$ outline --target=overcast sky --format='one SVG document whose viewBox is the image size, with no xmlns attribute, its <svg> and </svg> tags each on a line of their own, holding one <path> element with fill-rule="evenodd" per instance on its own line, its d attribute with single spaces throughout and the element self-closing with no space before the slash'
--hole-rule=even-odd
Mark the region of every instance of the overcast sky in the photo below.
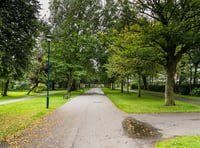
<svg viewBox="0 0 200 148">
<path fill-rule="evenodd" d="M 49 8 L 49 1 L 51 0 L 39 0 L 40 4 L 41 4 L 41 8 L 40 12 L 41 18 L 45 16 L 45 18 L 48 18 L 49 16 L 49 11 L 48 6 Z"/>
</svg>

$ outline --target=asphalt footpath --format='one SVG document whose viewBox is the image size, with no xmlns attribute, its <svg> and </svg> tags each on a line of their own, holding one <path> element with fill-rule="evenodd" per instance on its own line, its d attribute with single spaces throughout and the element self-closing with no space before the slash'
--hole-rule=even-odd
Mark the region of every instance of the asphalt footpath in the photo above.
<svg viewBox="0 0 200 148">
<path fill-rule="evenodd" d="M 101 89 L 96 88 L 74 98 L 40 120 L 34 123 L 24 130 L 19 136 L 9 139 L 9 142 L 4 142 L 0 144 L 0 148 L 154 148 L 156 141 L 172 138 L 177 136 L 200 135 L 200 113 L 167 113 L 145 114 L 129 114 L 120 110 L 105 96 Z M 128 117 L 132 117 L 137 120 L 150 124 L 158 130 L 161 135 L 160 137 L 143 139 L 129 137 L 124 131 L 122 125 L 122 121 Z"/>
<path fill-rule="evenodd" d="M 46 93 L 44 94 L 37 95 L 31 96 L 29 96 L 21 98 L 11 100 L 0 102 L 0 105 L 12 103 L 25 100 L 34 98 L 48 95 Z M 51 92 L 48 94 L 52 95 L 50 94 L 56 94 L 61 92 L 65 92 L 63 91 L 57 91 L 55 92 Z"/>
<path fill-rule="evenodd" d="M 177 101 L 179 101 L 192 104 L 199 105 L 200 105 L 200 100 L 194 100 L 181 97 L 176 97 L 175 95 L 174 99 Z M 164 95 L 160 94 L 151 93 L 147 92 L 140 92 L 143 94 L 157 97 L 164 98 Z M 133 90 L 129 90 L 129 92 L 133 92 L 138 93 L 138 91 Z"/>
</svg>

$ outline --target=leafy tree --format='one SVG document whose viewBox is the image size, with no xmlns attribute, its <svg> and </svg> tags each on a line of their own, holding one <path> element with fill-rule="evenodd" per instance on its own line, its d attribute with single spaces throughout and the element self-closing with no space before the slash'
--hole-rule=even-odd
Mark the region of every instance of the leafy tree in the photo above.
<svg viewBox="0 0 200 148">
<path fill-rule="evenodd" d="M 138 18 L 137 22 L 142 27 L 144 43 L 148 46 L 156 47 L 154 49 L 160 52 L 159 56 L 163 57 L 163 61 L 161 63 L 165 67 L 167 75 L 166 85 L 165 92 L 165 105 L 170 106 L 175 104 L 173 96 L 174 88 L 174 79 L 177 65 L 181 58 L 183 54 L 191 50 L 194 45 L 199 41 L 200 33 L 199 35 L 200 23 L 199 19 L 200 15 L 200 1 L 196 0 L 179 0 L 175 1 L 169 0 L 164 1 L 158 0 L 151 1 L 145 0 L 138 0 L 133 3 L 138 12 Z"/>
<path fill-rule="evenodd" d="M 119 32 L 115 30 L 113 31 L 115 35 L 113 38 L 113 45 L 110 46 L 110 51 L 112 55 L 109 60 L 109 64 L 106 65 L 106 66 L 108 70 L 108 74 L 113 77 L 116 76 L 119 78 L 120 76 L 123 81 L 125 78 L 129 78 L 132 74 L 138 77 L 138 89 L 139 93 L 138 95 L 140 98 L 141 94 L 141 78 L 145 79 L 144 77 L 157 72 L 160 70 L 160 66 L 154 62 L 155 58 L 153 56 L 155 53 L 151 47 L 141 47 L 140 35 L 138 34 L 139 30 L 139 26 L 137 25 L 127 26 L 123 31 Z"/>
<path fill-rule="evenodd" d="M 194 68 L 193 81 L 193 88 L 196 87 L 196 86 L 198 82 L 197 81 L 199 77 L 198 74 L 198 69 L 200 66 L 200 49 L 198 44 L 195 48 L 194 46 L 194 50 L 193 48 L 192 50 L 189 54 L 190 59 L 191 63 L 191 66 L 192 64 Z"/>
<path fill-rule="evenodd" d="M 6 81 L 3 93 L 3 96 L 6 96 L 9 82 L 9 79 L 15 79 L 22 76 L 24 72 L 27 68 L 30 62 L 30 58 L 32 54 L 33 47 L 35 43 L 35 38 L 37 37 L 38 23 L 38 16 L 39 2 L 36 0 L 21 0 L 17 1 L 9 0 L 1 1 L 0 8 L 0 77 Z"/>
<path fill-rule="evenodd" d="M 51 5 L 51 9 L 52 15 L 51 21 L 54 27 L 54 45 L 55 50 L 52 58 L 54 59 L 55 63 L 52 67 L 56 67 L 57 72 L 61 72 L 66 81 L 68 81 L 68 91 L 72 91 L 71 90 L 76 82 L 82 79 L 86 80 L 87 75 L 86 74 L 90 71 L 94 71 L 94 67 L 96 52 L 98 44 L 98 40 L 96 38 L 94 34 L 98 28 L 99 18 L 99 9 L 101 6 L 99 0 L 90 1 L 86 1 L 74 0 L 76 1 L 64 0 L 60 1 L 54 0 Z"/>
<path fill-rule="evenodd" d="M 44 59 L 44 53 L 41 52 L 43 51 L 36 50 L 35 53 L 34 57 L 32 59 L 31 67 L 27 73 L 28 78 L 30 82 L 31 86 L 28 92 L 27 93 L 28 96 L 32 91 L 38 87 L 39 83 L 45 83 L 46 79 L 47 69 L 46 61 Z"/>
</svg>

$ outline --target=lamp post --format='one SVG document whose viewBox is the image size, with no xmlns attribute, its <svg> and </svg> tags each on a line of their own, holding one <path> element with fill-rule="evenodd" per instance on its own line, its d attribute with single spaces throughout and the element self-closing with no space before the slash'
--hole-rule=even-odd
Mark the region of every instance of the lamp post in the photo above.
<svg viewBox="0 0 200 148">
<path fill-rule="evenodd" d="M 48 60 L 47 65 L 48 69 L 47 78 L 47 90 L 46 105 L 47 110 L 49 107 L 49 96 L 50 82 L 50 44 L 52 36 L 51 35 L 47 35 L 46 38 L 47 38 L 48 48 Z"/>
</svg>

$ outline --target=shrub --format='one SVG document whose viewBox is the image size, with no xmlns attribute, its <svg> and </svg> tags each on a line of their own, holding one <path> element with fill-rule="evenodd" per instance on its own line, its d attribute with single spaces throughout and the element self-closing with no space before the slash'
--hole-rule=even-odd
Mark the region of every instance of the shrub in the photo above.
<svg viewBox="0 0 200 148">
<path fill-rule="evenodd" d="M 134 83 L 132 84 L 131 85 L 131 89 L 138 89 L 138 85 Z"/>
<path fill-rule="evenodd" d="M 30 85 L 29 81 L 23 80 L 25 81 L 15 81 L 13 82 L 13 86 L 12 90 L 28 90 Z"/>
<path fill-rule="evenodd" d="M 163 92 L 165 91 L 165 85 L 149 85 L 148 88 L 148 90 L 152 91 Z"/>
<path fill-rule="evenodd" d="M 176 90 L 178 90 L 175 92 L 183 95 L 189 95 L 190 93 L 190 89 L 191 91 L 190 86 L 189 84 L 183 84 L 179 86 L 176 86 Z"/>
<path fill-rule="evenodd" d="M 37 88 L 34 89 L 34 92 L 38 93 L 42 93 L 41 92 L 46 90 L 47 88 L 45 84 L 39 83 Z"/>
<path fill-rule="evenodd" d="M 195 96 L 200 96 L 200 88 L 194 88 L 190 93 L 190 95 Z"/>
</svg>

